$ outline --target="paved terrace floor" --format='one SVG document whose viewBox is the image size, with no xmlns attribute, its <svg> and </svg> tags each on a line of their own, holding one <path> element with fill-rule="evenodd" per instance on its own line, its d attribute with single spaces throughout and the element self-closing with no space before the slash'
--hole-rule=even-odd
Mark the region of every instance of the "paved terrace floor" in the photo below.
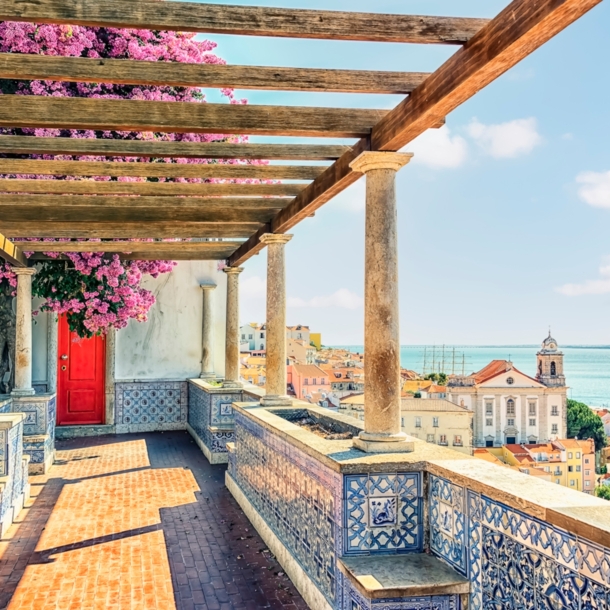
<svg viewBox="0 0 610 610">
<path fill-rule="evenodd" d="M 308 608 L 223 485 L 225 466 L 211 466 L 186 432 L 172 432 L 90 438 L 58 442 L 57 462 L 46 476 L 31 477 L 33 498 L 0 544 L 0 608 L 45 610 L 136 609 L 148 610 L 302 609 Z"/>
</svg>

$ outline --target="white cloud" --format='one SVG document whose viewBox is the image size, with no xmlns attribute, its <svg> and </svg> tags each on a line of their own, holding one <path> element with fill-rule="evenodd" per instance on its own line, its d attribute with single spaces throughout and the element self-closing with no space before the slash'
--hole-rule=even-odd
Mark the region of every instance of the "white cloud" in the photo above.
<svg viewBox="0 0 610 610">
<path fill-rule="evenodd" d="M 339 308 L 353 310 L 363 307 L 363 298 L 347 289 L 343 288 L 328 296 L 317 296 L 307 300 L 295 297 L 289 297 L 287 303 L 289 307 L 298 308 Z"/>
<path fill-rule="evenodd" d="M 602 279 L 592 280 L 587 280 L 579 284 L 573 283 L 564 285 L 557 288 L 556 291 L 566 296 L 599 295 L 610 293 L 610 265 L 604 265 L 599 268 L 599 273 Z"/>
<path fill-rule="evenodd" d="M 595 207 L 610 208 L 610 172 L 589 172 L 581 172 L 576 179 L 577 183 L 584 185 L 578 190 L 578 194 L 581 199 L 590 205 Z"/>
<path fill-rule="evenodd" d="M 542 138 L 537 129 L 537 122 L 536 118 L 519 119 L 499 124 L 484 125 L 475 118 L 469 125 L 467 129 L 469 136 L 481 146 L 485 152 L 495 158 L 513 158 L 530 153 L 534 148 L 542 143 Z"/>
<path fill-rule="evenodd" d="M 412 163 L 420 163 L 432 168 L 457 168 L 463 165 L 467 159 L 468 151 L 468 145 L 466 140 L 462 137 L 458 135 L 452 136 L 451 131 L 446 125 L 439 129 L 429 129 L 417 138 L 404 149 L 405 152 L 413 152 L 415 156 Z"/>
<path fill-rule="evenodd" d="M 241 281 L 239 290 L 241 299 L 258 299 L 266 297 L 266 283 L 260 276 L 253 276 Z"/>
</svg>

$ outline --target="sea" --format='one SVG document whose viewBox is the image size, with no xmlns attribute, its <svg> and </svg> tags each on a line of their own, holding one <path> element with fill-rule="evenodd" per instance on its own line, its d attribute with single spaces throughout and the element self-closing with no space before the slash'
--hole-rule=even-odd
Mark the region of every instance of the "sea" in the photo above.
<svg viewBox="0 0 610 610">
<path fill-rule="evenodd" d="M 421 373 L 443 370 L 448 374 L 468 374 L 480 370 L 492 360 L 499 359 L 511 360 L 516 368 L 528 375 L 536 376 L 536 354 L 541 347 L 537 345 L 497 346 L 427 346 L 401 346 L 401 367 Z M 589 406 L 610 407 L 610 346 L 576 346 L 561 347 L 564 357 L 564 371 L 568 388 L 568 397 L 583 402 Z M 363 346 L 337 346 L 355 352 L 363 353 Z"/>
</svg>

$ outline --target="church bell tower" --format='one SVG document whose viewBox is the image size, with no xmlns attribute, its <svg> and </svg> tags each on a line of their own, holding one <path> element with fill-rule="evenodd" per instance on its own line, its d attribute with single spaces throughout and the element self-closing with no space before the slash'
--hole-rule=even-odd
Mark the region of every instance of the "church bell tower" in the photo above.
<svg viewBox="0 0 610 610">
<path fill-rule="evenodd" d="M 551 335 L 550 330 L 548 337 L 543 341 L 541 350 L 537 353 L 537 380 L 548 387 L 561 387 L 566 385 L 564 374 L 563 363 L 564 354 L 559 349 L 557 343 Z"/>
</svg>

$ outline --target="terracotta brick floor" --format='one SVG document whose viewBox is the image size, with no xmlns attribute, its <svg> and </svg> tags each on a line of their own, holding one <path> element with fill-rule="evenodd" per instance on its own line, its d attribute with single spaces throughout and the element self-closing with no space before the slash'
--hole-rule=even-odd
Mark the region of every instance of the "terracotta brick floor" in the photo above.
<svg viewBox="0 0 610 610">
<path fill-rule="evenodd" d="M 223 485 L 225 466 L 210 466 L 187 433 L 175 432 L 101 437 L 58 442 L 57 462 L 46 476 L 31 477 L 32 499 L 0 544 L 0 607 L 12 610 L 46 609 L 71 610 L 106 609 L 184 610 L 275 609 L 303 609 L 308 608 Z"/>
</svg>

